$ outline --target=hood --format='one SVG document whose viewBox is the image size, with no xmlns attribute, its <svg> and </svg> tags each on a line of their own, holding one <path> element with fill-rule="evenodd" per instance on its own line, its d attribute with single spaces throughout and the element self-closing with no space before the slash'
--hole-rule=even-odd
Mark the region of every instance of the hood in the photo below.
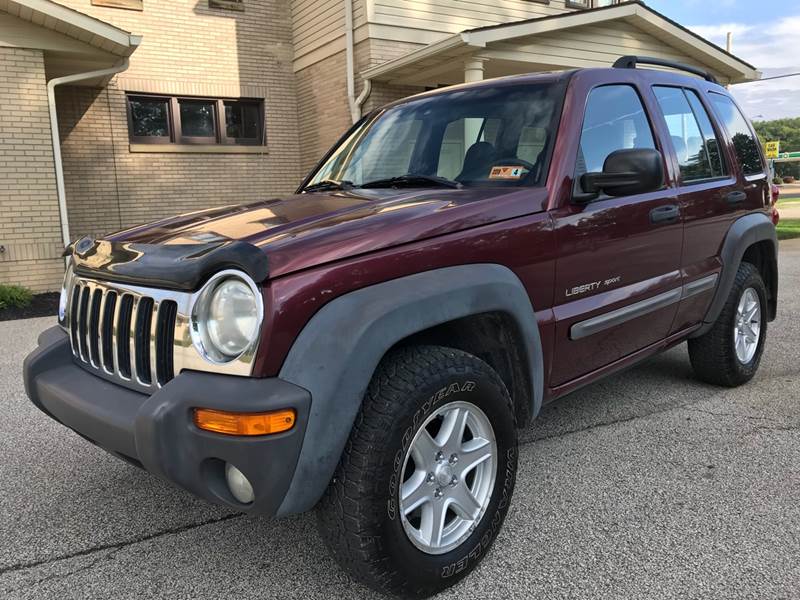
<svg viewBox="0 0 800 600">
<path fill-rule="evenodd" d="M 238 205 L 223 206 L 166 219 L 107 236 L 102 242 L 113 249 L 134 248 L 141 254 L 157 246 L 174 261 L 174 254 L 193 255 L 201 254 L 213 261 L 215 248 L 256 248 L 268 257 L 268 276 L 275 277 L 335 260 L 478 226 L 524 214 L 542 211 L 547 194 L 543 188 L 463 188 L 434 190 L 356 190 L 352 192 L 308 193 Z"/>
</svg>

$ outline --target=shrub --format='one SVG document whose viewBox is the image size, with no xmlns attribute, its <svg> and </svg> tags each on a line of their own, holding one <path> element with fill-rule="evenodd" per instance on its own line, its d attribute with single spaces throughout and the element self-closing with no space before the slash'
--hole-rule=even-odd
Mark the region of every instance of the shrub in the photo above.
<svg viewBox="0 0 800 600">
<path fill-rule="evenodd" d="M 783 183 L 783 178 L 782 178 L 779 176 L 775 176 L 773 179 L 773 183 L 777 185 L 782 185 Z"/>
<path fill-rule="evenodd" d="M 32 300 L 32 294 L 30 290 L 20 286 L 0 284 L 0 310 L 8 308 L 23 308 L 28 306 Z"/>
</svg>

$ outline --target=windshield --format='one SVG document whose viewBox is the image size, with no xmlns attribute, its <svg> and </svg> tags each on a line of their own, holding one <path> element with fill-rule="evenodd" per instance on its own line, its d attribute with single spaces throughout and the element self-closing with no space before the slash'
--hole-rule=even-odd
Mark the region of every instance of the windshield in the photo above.
<svg viewBox="0 0 800 600">
<path fill-rule="evenodd" d="M 541 185 L 545 177 L 557 126 L 564 89 L 563 83 L 543 83 L 471 88 L 424 97 L 391 107 L 368 118 L 334 150 L 306 185 L 320 188 L 333 185 L 376 187 L 384 186 L 429 187 L 440 185 L 455 186 L 522 186 Z"/>
</svg>

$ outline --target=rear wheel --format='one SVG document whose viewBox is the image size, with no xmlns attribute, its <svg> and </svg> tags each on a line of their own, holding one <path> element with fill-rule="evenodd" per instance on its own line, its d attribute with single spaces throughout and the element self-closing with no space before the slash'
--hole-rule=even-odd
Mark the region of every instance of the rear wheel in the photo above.
<svg viewBox="0 0 800 600">
<path fill-rule="evenodd" d="M 461 351 L 440 347 L 427 346 L 403 349 L 389 355 L 376 370 L 336 474 L 318 509 L 320 532 L 339 564 L 355 579 L 381 592 L 419 598 L 430 596 L 457 582 L 476 567 L 491 545 L 505 517 L 515 481 L 517 441 L 513 405 L 503 382 L 484 361 Z"/>
<path fill-rule="evenodd" d="M 754 376 L 759 366 L 765 342 L 767 326 L 766 311 L 766 289 L 758 270 L 754 265 L 745 262 L 740 265 L 732 290 L 713 328 L 701 337 L 689 340 L 689 356 L 694 370 L 700 379 L 709 383 L 732 387 L 744 384 Z"/>
</svg>

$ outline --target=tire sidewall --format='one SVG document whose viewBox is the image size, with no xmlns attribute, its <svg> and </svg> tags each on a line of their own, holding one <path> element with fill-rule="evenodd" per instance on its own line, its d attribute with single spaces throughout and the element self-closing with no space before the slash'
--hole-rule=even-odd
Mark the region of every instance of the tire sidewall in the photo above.
<svg viewBox="0 0 800 600">
<path fill-rule="evenodd" d="M 766 289 L 762 280 L 754 269 L 736 289 L 736 293 L 731 295 L 732 304 L 730 312 L 730 321 L 728 325 L 728 342 L 731 353 L 734 368 L 741 379 L 748 380 L 754 376 L 759 367 L 766 339 L 767 329 L 767 306 Z M 734 331 L 738 305 L 747 289 L 753 289 L 757 294 L 760 304 L 760 332 L 758 344 L 755 353 L 749 362 L 743 363 L 738 357 L 735 346 L 735 335 Z"/>
<path fill-rule="evenodd" d="M 490 547 L 502 525 L 514 488 L 517 464 L 517 437 L 514 416 L 505 388 L 499 379 L 477 369 L 471 369 L 461 373 L 444 372 L 430 380 L 413 401 L 408 403 L 408 411 L 397 419 L 397 427 L 390 432 L 387 447 L 394 450 L 383 478 L 386 492 L 386 509 L 383 515 L 382 529 L 386 552 L 398 570 L 404 571 L 413 583 L 411 587 L 437 589 L 452 585 L 475 567 Z M 469 538 L 456 548 L 445 554 L 435 555 L 424 553 L 409 540 L 402 523 L 399 504 L 399 490 L 406 453 L 417 431 L 439 407 L 455 401 L 465 402 L 475 405 L 485 413 L 491 423 L 497 443 L 497 471 L 490 503 L 478 526 Z"/>
</svg>

